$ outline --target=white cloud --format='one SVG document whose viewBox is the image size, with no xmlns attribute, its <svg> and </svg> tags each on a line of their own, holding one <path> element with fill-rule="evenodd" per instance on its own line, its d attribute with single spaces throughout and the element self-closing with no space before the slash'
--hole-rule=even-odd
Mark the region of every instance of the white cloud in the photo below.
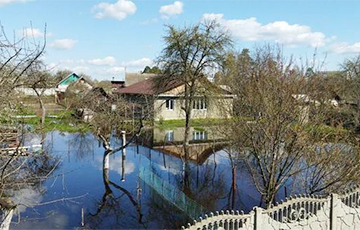
<svg viewBox="0 0 360 230">
<path fill-rule="evenodd" d="M 144 25 L 146 25 L 144 26 L 156 23 L 159 21 L 157 18 L 153 18 L 153 19 L 143 21 L 139 24 Z"/>
<path fill-rule="evenodd" d="M 77 44 L 77 41 L 76 40 L 68 39 L 58 39 L 60 40 L 55 40 L 54 42 L 50 44 L 50 48 L 51 47 L 55 49 L 63 50 L 67 50 L 72 49 L 76 42 Z"/>
<path fill-rule="evenodd" d="M 169 19 L 170 17 L 178 15 L 183 13 L 183 3 L 179 1 L 175 1 L 173 4 L 161 6 L 159 12 L 164 19 Z"/>
<path fill-rule="evenodd" d="M 224 14 L 203 14 L 203 20 L 215 20 L 231 32 L 234 37 L 241 40 L 246 41 L 275 41 L 275 42 L 290 46 L 304 45 L 308 45 L 312 47 L 320 47 L 325 45 L 332 38 L 327 38 L 326 35 L 320 32 L 313 32 L 309 26 L 297 24 L 290 24 L 285 21 L 277 21 L 266 24 L 259 23 L 255 17 L 253 17 L 246 19 L 236 19 L 230 20 L 224 19 Z"/>
<path fill-rule="evenodd" d="M 151 59 L 147 58 L 141 58 L 141 59 L 129 61 L 127 62 L 123 62 L 122 65 L 128 67 L 139 67 L 152 66 L 154 63 Z"/>
<path fill-rule="evenodd" d="M 36 38 L 44 37 L 44 33 L 40 30 L 36 28 L 26 28 L 21 32 L 23 32 L 23 36 L 25 37 Z M 51 33 L 46 33 L 47 38 L 48 37 L 54 35 Z"/>
<path fill-rule="evenodd" d="M 109 169 L 112 171 L 117 172 L 121 177 L 122 173 L 122 165 L 123 167 L 122 160 L 123 162 L 121 155 L 116 155 L 116 157 L 115 158 L 111 157 L 109 157 Z M 124 165 L 124 171 L 125 175 L 127 175 L 133 173 L 135 169 L 136 168 L 134 163 L 133 162 L 129 160 L 125 160 Z M 95 163 L 99 170 L 103 170 L 103 157 L 99 156 L 98 156 L 94 159 L 96 159 Z"/>
<path fill-rule="evenodd" d="M 25 188 L 14 192 L 14 196 L 12 197 L 12 201 L 16 204 L 24 204 L 18 206 L 17 209 L 19 212 L 23 212 L 25 211 L 27 207 L 33 207 L 40 203 L 42 199 L 42 195 L 38 192 L 34 190 L 29 188 Z"/>
<path fill-rule="evenodd" d="M 89 72 L 90 74 L 90 68 L 86 66 L 77 66 L 70 68 L 65 68 L 67 69 L 71 69 L 73 72 L 78 73 L 82 73 L 90 75 Z"/>
<path fill-rule="evenodd" d="M 135 13 L 137 9 L 136 5 L 131 1 L 127 0 L 118 0 L 116 3 L 112 4 L 104 2 L 101 3 L 95 6 L 94 10 L 98 12 L 96 13 L 95 17 L 99 19 L 108 18 L 114 18 L 118 20 L 122 20 L 126 18 L 126 17 Z"/>
<path fill-rule="evenodd" d="M 332 52 L 339 54 L 356 54 L 360 53 L 360 42 L 355 43 L 353 44 L 349 44 L 345 42 L 341 43 L 337 43 L 333 45 L 332 44 L 331 51 Z"/>
<path fill-rule="evenodd" d="M 104 66 L 111 66 L 115 64 L 116 63 L 116 59 L 114 57 L 110 56 L 107 57 L 100 59 L 101 58 L 89 60 L 88 62 L 93 65 Z"/>
<path fill-rule="evenodd" d="M 125 76 L 125 67 L 127 72 L 137 72 L 143 70 L 146 65 L 153 66 L 153 61 L 148 58 L 140 58 L 142 59 L 121 62 L 117 61 L 114 57 L 108 55 L 108 57 L 96 59 L 89 60 L 79 59 L 63 59 L 56 62 L 51 63 L 46 67 L 53 72 L 63 69 L 67 69 L 77 73 L 82 73 L 86 74 L 90 76 L 94 79 L 101 80 L 109 80 L 113 77 L 120 80 L 124 80 Z"/>
<path fill-rule="evenodd" d="M 14 3 L 24 3 L 30 1 L 28 0 L 0 0 L 0 7 L 7 4 Z"/>
<path fill-rule="evenodd" d="M 125 67 L 111 67 L 113 68 L 109 68 L 105 70 L 106 72 L 112 75 L 116 75 L 125 73 Z"/>
</svg>

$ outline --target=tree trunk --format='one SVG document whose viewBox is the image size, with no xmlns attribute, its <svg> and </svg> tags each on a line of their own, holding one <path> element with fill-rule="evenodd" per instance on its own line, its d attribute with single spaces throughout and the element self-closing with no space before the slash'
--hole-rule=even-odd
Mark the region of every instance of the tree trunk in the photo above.
<svg viewBox="0 0 360 230">
<path fill-rule="evenodd" d="M 236 185 L 236 166 L 233 166 L 232 169 L 232 198 L 231 209 L 234 209 L 235 207 L 235 200 L 236 188 L 237 190 Z"/>
<path fill-rule="evenodd" d="M 9 210 L 5 209 L 1 210 L 2 214 L 1 215 L 1 220 L 0 229 L 3 230 L 8 230 L 10 227 L 11 221 L 14 213 L 14 209 Z"/>
<path fill-rule="evenodd" d="M 46 114 L 46 110 L 43 104 L 43 103 L 40 104 L 42 104 L 42 108 L 41 121 L 42 127 L 44 127 L 45 123 Z M 41 101 L 42 102 L 42 99 Z"/>
<path fill-rule="evenodd" d="M 265 197 L 265 202 L 266 208 L 269 208 L 274 202 L 275 196 L 275 192 L 270 191 L 269 193 L 268 191 L 268 195 L 267 193 Z"/>
<path fill-rule="evenodd" d="M 33 89 L 35 92 L 38 98 L 39 103 L 41 111 L 41 128 L 43 128 L 45 123 L 46 114 L 46 110 L 42 99 L 42 92 L 41 94 L 35 89 L 37 88 L 33 88 Z"/>
<path fill-rule="evenodd" d="M 185 157 L 185 161 L 188 161 L 190 157 L 189 148 L 189 142 L 190 126 L 190 113 L 186 112 L 185 125 L 184 140 L 183 145 Z"/>
<path fill-rule="evenodd" d="M 1 217 L 0 228 L 2 230 L 8 230 L 10 226 L 14 211 L 16 207 L 11 200 L 4 198 L 6 199 L 1 199 L 0 202 L 1 209 L 0 210 L 0 219 Z"/>
</svg>

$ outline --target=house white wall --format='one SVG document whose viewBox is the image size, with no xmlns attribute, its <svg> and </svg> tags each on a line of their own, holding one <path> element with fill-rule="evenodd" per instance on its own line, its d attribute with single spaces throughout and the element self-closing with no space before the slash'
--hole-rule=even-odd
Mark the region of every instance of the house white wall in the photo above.
<svg viewBox="0 0 360 230">
<path fill-rule="evenodd" d="M 157 97 L 154 102 L 155 116 L 155 120 L 170 120 L 185 119 L 185 113 L 181 108 L 183 104 L 182 94 L 185 90 L 184 85 L 180 85 L 180 86 L 165 92 Z M 207 109 L 193 109 L 191 118 L 196 119 L 209 118 L 213 119 L 220 118 L 227 118 L 232 116 L 233 108 L 233 95 L 209 95 L 206 100 L 207 100 Z M 166 99 L 174 99 L 174 109 L 169 111 L 166 107 Z M 200 96 L 197 99 L 204 98 Z M 201 87 L 201 85 L 198 86 Z"/>
<path fill-rule="evenodd" d="M 233 102 L 233 98 L 225 98 L 220 97 L 216 98 L 209 98 L 207 102 L 207 109 L 193 109 L 191 118 L 195 119 L 208 118 L 216 119 L 217 118 L 225 118 L 231 117 L 232 111 Z M 166 108 L 166 100 L 171 98 L 171 97 L 167 98 L 160 98 L 156 99 L 154 103 L 155 113 L 155 120 L 170 120 L 185 119 L 185 114 L 181 107 L 184 101 L 179 97 L 172 97 L 174 101 L 174 109 L 170 110 Z"/>
</svg>

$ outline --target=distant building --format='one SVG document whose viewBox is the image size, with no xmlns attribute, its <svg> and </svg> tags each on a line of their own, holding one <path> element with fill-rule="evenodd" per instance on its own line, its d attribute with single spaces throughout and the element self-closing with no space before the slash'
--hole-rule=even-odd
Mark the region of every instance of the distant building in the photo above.
<svg viewBox="0 0 360 230">
<path fill-rule="evenodd" d="M 160 120 L 185 119 L 185 114 L 182 108 L 183 100 L 184 85 L 180 82 L 174 81 L 160 89 L 154 89 L 153 77 L 149 77 L 147 80 L 143 80 L 126 87 L 118 90 L 117 93 L 121 95 L 130 102 L 140 104 L 142 108 L 146 108 L 146 113 L 153 112 L 154 120 Z M 192 118 L 198 119 L 199 118 L 219 118 L 230 117 L 232 116 L 233 96 L 230 92 L 215 85 L 207 80 L 203 80 L 206 84 L 207 97 L 201 94 L 195 96 L 192 113 Z M 199 84 L 200 89 L 205 87 L 203 85 Z"/>
<path fill-rule="evenodd" d="M 124 88 L 125 86 L 125 81 L 113 80 L 111 81 L 112 91 L 115 91 L 121 88 Z"/>
<path fill-rule="evenodd" d="M 78 84 L 83 86 L 89 89 L 89 90 L 93 88 L 93 86 L 90 80 L 83 76 L 79 76 L 75 73 L 72 73 L 65 78 L 60 81 L 56 86 L 55 90 L 56 92 L 55 96 L 55 100 L 58 102 L 62 100 L 67 89 L 71 84 Z"/>
<path fill-rule="evenodd" d="M 81 100 L 95 102 L 99 105 L 102 104 L 105 106 L 100 108 L 105 110 L 106 106 L 109 110 L 112 109 L 112 103 L 115 99 L 108 94 L 106 92 L 103 88 L 99 87 L 94 87 L 85 94 L 83 95 L 83 99 Z M 78 108 L 76 111 L 75 115 L 79 118 L 80 118 L 87 122 L 91 121 L 96 112 L 98 112 L 96 109 L 87 107 L 87 103 L 84 103 L 82 108 Z"/>
</svg>

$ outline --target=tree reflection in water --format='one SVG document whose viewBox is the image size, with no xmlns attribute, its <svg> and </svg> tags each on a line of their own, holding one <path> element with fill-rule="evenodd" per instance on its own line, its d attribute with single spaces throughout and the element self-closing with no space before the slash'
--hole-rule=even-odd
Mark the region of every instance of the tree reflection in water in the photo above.
<svg viewBox="0 0 360 230">
<path fill-rule="evenodd" d="M 69 155 L 71 150 L 72 153 L 73 152 L 78 160 L 83 159 L 87 157 L 91 154 L 94 156 L 94 137 L 88 133 L 82 132 L 80 132 L 72 134 L 72 138 L 68 140 L 68 148 L 67 150 Z"/>
<path fill-rule="evenodd" d="M 105 219 L 111 218 L 115 220 L 115 226 L 118 228 L 123 225 L 124 217 L 128 220 L 129 210 L 123 210 L 123 207 L 121 205 L 121 200 L 123 197 L 127 197 L 134 208 L 136 212 L 136 218 L 134 215 L 134 219 L 146 229 L 146 225 L 143 221 L 143 215 L 141 209 L 140 196 L 138 196 L 136 200 L 129 191 L 123 187 L 117 184 L 109 179 L 109 170 L 106 162 L 108 155 L 106 150 L 103 157 L 103 166 L 102 170 L 103 174 L 103 180 L 105 191 L 100 202 L 99 202 L 97 210 L 94 214 L 89 213 L 86 221 L 86 225 L 91 228 L 96 229 L 100 228 L 104 223 Z M 124 176 L 125 160 L 126 160 L 124 155 L 122 155 L 122 164 L 123 174 Z M 113 192 L 112 188 L 113 188 L 121 192 L 121 194 L 117 196 Z"/>
<path fill-rule="evenodd" d="M 207 209 L 210 210 L 216 210 L 216 202 L 220 199 L 222 199 L 226 196 L 225 183 L 222 172 L 218 171 L 215 164 L 211 164 L 207 161 L 204 165 L 201 166 L 197 165 L 185 167 L 186 171 L 185 174 L 189 175 L 184 178 L 183 183 L 184 193 L 189 197 L 196 201 Z"/>
</svg>

